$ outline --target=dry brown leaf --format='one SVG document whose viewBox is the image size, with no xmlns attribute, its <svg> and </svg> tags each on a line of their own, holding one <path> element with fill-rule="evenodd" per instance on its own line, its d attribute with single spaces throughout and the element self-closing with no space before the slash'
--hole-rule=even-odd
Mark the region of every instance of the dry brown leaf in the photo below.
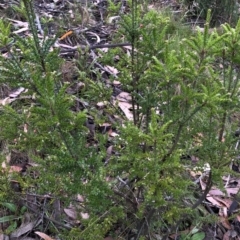
<svg viewBox="0 0 240 240">
<path fill-rule="evenodd" d="M 223 204 L 218 201 L 213 197 L 208 195 L 206 198 L 211 204 L 212 202 L 212 205 L 221 208 L 219 207 L 223 207 Z"/>
<path fill-rule="evenodd" d="M 121 82 L 116 80 L 113 81 L 113 85 L 117 86 L 115 85 L 121 85 Z"/>
<path fill-rule="evenodd" d="M 231 226 L 229 222 L 227 217 L 224 217 L 220 216 L 219 219 L 222 224 L 225 228 L 230 230 L 231 228 Z"/>
<path fill-rule="evenodd" d="M 45 240 L 55 240 L 46 234 L 42 232 L 36 231 L 35 230 L 35 234 L 36 234 Z"/>
<path fill-rule="evenodd" d="M 115 76 L 120 72 L 114 67 L 107 65 L 104 67 L 108 72 L 109 73 L 110 73 Z"/>
<path fill-rule="evenodd" d="M 7 167 L 7 165 L 5 161 L 3 161 L 2 164 L 2 166 L 1 166 L 3 170 L 4 171 L 9 173 L 14 172 L 21 172 L 22 171 L 22 167 L 13 165 L 14 166 Z M 7 159 L 7 163 L 10 163 L 8 161 Z"/>
<path fill-rule="evenodd" d="M 230 180 L 225 179 L 228 177 L 222 179 L 224 180 L 224 181 L 228 183 L 228 185 L 231 185 L 236 187 L 240 187 L 240 179 L 235 178 L 231 178 Z"/>
<path fill-rule="evenodd" d="M 201 176 L 200 181 L 201 189 L 204 190 L 205 190 L 206 186 L 206 184 L 203 180 Z"/>
<path fill-rule="evenodd" d="M 87 213 L 80 213 L 80 214 L 83 220 L 84 219 L 89 219 L 89 214 Z"/>
<path fill-rule="evenodd" d="M 6 162 L 4 160 L 2 163 L 2 168 L 7 168 Z M 8 161 L 7 163 L 9 163 Z"/>
<path fill-rule="evenodd" d="M 119 102 L 118 104 L 119 108 L 123 111 L 128 120 L 131 120 L 132 122 L 133 118 L 133 114 L 131 110 L 130 110 L 132 106 L 130 103 L 126 102 Z"/>
<path fill-rule="evenodd" d="M 228 217 L 228 212 L 226 207 L 223 207 L 219 209 L 219 216 L 224 217 L 228 218 L 226 217 Z"/>
<path fill-rule="evenodd" d="M 4 106 L 11 103 L 12 102 L 16 100 L 15 98 L 6 97 L 5 99 L 1 99 L 0 101 L 0 105 L 3 105 Z"/>
<path fill-rule="evenodd" d="M 121 93 L 117 95 L 116 99 L 122 102 L 131 102 L 132 98 L 130 94 L 131 93 L 125 92 L 121 92 Z"/>
<path fill-rule="evenodd" d="M 239 189 L 240 188 L 226 188 L 227 195 L 228 197 L 232 197 L 232 195 L 236 195 L 238 193 Z M 226 194 L 221 191 L 222 190 L 216 189 L 211 189 L 209 192 L 210 195 L 221 196 L 225 196 Z"/>
<path fill-rule="evenodd" d="M 198 177 L 202 175 L 202 172 L 198 171 L 194 171 L 190 170 L 189 172 L 191 176 L 195 178 L 196 177 Z"/>
<path fill-rule="evenodd" d="M 230 235 L 228 231 L 226 232 L 225 233 L 223 236 L 222 240 L 230 240 Z"/>
<path fill-rule="evenodd" d="M 96 104 L 98 108 L 102 109 L 103 108 L 109 103 L 106 101 L 102 101 L 104 102 L 99 102 Z"/>
<path fill-rule="evenodd" d="M 29 30 L 29 28 L 27 27 L 25 27 L 20 29 L 12 32 L 15 34 L 18 34 Z"/>
<path fill-rule="evenodd" d="M 10 171 L 9 169 L 10 174 L 12 172 L 21 172 L 22 171 L 22 167 L 18 166 L 10 166 Z"/>
<path fill-rule="evenodd" d="M 106 182 L 112 182 L 113 180 L 114 179 L 110 176 L 108 176 L 105 178 Z"/>
<path fill-rule="evenodd" d="M 111 138 L 111 134 L 113 131 L 111 127 L 107 132 L 108 136 L 110 136 Z"/>
<path fill-rule="evenodd" d="M 226 188 L 226 190 L 228 194 L 229 198 L 230 197 L 237 194 L 239 190 L 239 188 Z"/>
<path fill-rule="evenodd" d="M 112 155 L 113 147 L 113 145 L 110 145 L 107 149 L 107 155 L 110 156 Z"/>
<path fill-rule="evenodd" d="M 199 158 L 193 155 L 189 157 L 192 159 L 190 160 L 194 163 L 197 163 L 199 160 Z"/>
<path fill-rule="evenodd" d="M 115 132 L 110 132 L 109 130 L 109 136 L 112 137 L 116 137 L 120 135 Z"/>
<path fill-rule="evenodd" d="M 107 53 L 109 50 L 109 48 L 101 48 L 100 51 L 104 53 Z M 100 56 L 102 56 L 101 54 Z"/>
<path fill-rule="evenodd" d="M 69 208 L 65 208 L 64 211 L 67 216 L 73 220 L 76 220 L 77 218 L 77 213 L 75 209 Z"/>
<path fill-rule="evenodd" d="M 238 236 L 238 234 L 235 230 L 231 229 L 232 230 L 228 230 L 224 235 L 226 234 L 226 236 L 230 237 L 225 239 L 231 239 L 231 240 Z M 224 240 L 225 240 L 224 236 L 223 239 Z"/>
<path fill-rule="evenodd" d="M 219 196 L 225 196 L 225 192 L 224 194 L 221 190 L 217 189 L 211 189 L 209 192 L 210 195 Z"/>
<path fill-rule="evenodd" d="M 80 202 L 84 202 L 84 197 L 82 195 L 78 194 L 77 196 L 77 200 Z"/>
<path fill-rule="evenodd" d="M 118 16 L 113 16 L 109 17 L 107 21 L 109 24 L 113 24 L 121 19 L 121 17 L 117 15 Z"/>
<path fill-rule="evenodd" d="M 101 127 L 107 128 L 111 127 L 112 124 L 106 122 L 98 125 Z"/>
<path fill-rule="evenodd" d="M 25 92 L 25 88 L 21 87 L 19 88 L 11 93 L 10 92 L 9 97 L 14 98 L 18 97 L 24 90 Z"/>
<path fill-rule="evenodd" d="M 132 46 L 123 46 L 124 49 L 128 50 L 132 50 Z"/>
<path fill-rule="evenodd" d="M 25 223 L 23 224 L 17 229 L 12 233 L 11 233 L 10 237 L 13 238 L 18 238 L 23 235 L 31 231 L 31 229 L 32 231 L 36 223 L 36 221 L 32 221 L 32 222 Z"/>
<path fill-rule="evenodd" d="M 16 27 L 28 27 L 28 22 L 25 22 L 21 21 L 8 18 L 6 19 L 10 21 L 14 23 L 12 24 Z"/>
<path fill-rule="evenodd" d="M 232 200 L 228 198 L 229 199 L 223 199 L 219 197 L 215 196 L 214 195 L 214 199 L 223 204 L 225 204 L 223 205 L 227 207 L 228 209 L 232 203 Z"/>
<path fill-rule="evenodd" d="M 17 30 L 13 31 L 14 34 L 18 34 L 22 32 L 28 31 L 29 30 L 28 23 L 29 22 L 17 21 L 19 20 L 10 19 L 8 18 L 9 21 L 14 22 L 11 24 L 15 25 L 13 26 L 19 30 Z M 17 28 L 21 27 L 20 28 L 20 29 Z"/>
</svg>

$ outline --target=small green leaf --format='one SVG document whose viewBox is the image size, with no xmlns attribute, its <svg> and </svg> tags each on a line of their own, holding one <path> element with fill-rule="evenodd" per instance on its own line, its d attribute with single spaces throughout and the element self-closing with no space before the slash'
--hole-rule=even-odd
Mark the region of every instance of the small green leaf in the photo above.
<svg viewBox="0 0 240 240">
<path fill-rule="evenodd" d="M 17 209 L 16 205 L 12 203 L 6 203 L 8 202 L 4 203 L 1 203 L 1 205 L 5 207 L 9 210 L 14 213 L 18 210 Z"/>
<path fill-rule="evenodd" d="M 194 227 L 191 232 L 192 236 L 193 235 L 199 232 L 199 229 L 195 227 Z"/>
<path fill-rule="evenodd" d="M 13 215 L 8 215 L 10 216 L 5 216 L 0 218 L 0 223 L 8 222 L 14 220 L 20 219 L 22 217 L 17 217 Z"/>
<path fill-rule="evenodd" d="M 205 237 L 205 233 L 203 232 L 199 232 L 195 234 L 191 237 L 191 240 L 203 240 Z"/>
<path fill-rule="evenodd" d="M 13 221 L 5 231 L 6 234 L 10 234 L 11 233 L 15 230 L 16 230 L 17 226 L 17 222 L 15 221 Z"/>
<path fill-rule="evenodd" d="M 20 209 L 20 213 L 23 214 L 27 211 L 27 207 L 25 206 L 24 206 Z"/>
</svg>

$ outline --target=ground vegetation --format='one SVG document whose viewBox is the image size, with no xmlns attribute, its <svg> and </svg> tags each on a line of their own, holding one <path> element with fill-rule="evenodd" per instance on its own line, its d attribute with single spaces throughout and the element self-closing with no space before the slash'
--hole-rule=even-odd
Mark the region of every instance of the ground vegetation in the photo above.
<svg viewBox="0 0 240 240">
<path fill-rule="evenodd" d="M 220 239 L 239 239 L 238 191 L 240 187 L 238 157 L 239 133 L 240 23 L 237 19 L 238 3 L 233 0 L 228 6 L 224 0 L 217 7 L 214 0 L 204 5 L 204 1 L 127 1 L 39 1 L 23 0 L 0 3 L 0 89 L 0 131 L 1 150 L 0 203 L 0 228 L 2 237 L 8 239 L 129 239 L 183 239 L 187 240 Z M 225 11 L 220 19 L 218 7 Z M 193 3 L 200 11 L 192 9 Z"/>
</svg>

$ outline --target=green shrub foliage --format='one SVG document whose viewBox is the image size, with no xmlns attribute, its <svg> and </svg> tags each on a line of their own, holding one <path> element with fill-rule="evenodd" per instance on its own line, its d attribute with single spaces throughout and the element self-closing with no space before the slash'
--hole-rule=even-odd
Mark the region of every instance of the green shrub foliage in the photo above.
<svg viewBox="0 0 240 240">
<path fill-rule="evenodd" d="M 234 153 L 232 146 L 234 125 L 228 124 L 229 118 L 239 108 L 240 20 L 235 29 L 226 24 L 222 26 L 222 35 L 215 31 L 209 33 L 210 11 L 203 32 L 198 30 L 190 36 L 186 36 L 189 32 L 176 24 L 170 15 L 159 13 L 155 11 L 143 12 L 135 2 L 132 7 L 132 13 L 123 17 L 117 39 L 120 32 L 132 45 L 131 55 L 124 54 L 122 49 L 112 49 L 101 61 L 112 62 L 112 57 L 117 52 L 122 55 L 116 66 L 120 71 L 119 79 L 132 97 L 133 121 L 125 120 L 123 125 L 117 125 L 119 136 L 113 141 L 115 153 L 110 158 L 108 164 L 104 164 L 106 137 L 96 133 L 98 146 L 88 144 L 87 139 L 89 132 L 85 125 L 88 114 L 97 114 L 95 110 L 74 111 L 75 97 L 66 93 L 70 83 L 63 82 L 60 70 L 62 62 L 56 49 L 52 49 L 55 39 L 39 39 L 34 22 L 34 13 L 31 1 L 24 1 L 32 36 L 22 39 L 14 35 L 15 43 L 10 36 L 10 25 L 2 20 L 0 22 L 1 33 L 0 40 L 1 47 L 6 47 L 10 53 L 9 57 L 0 57 L 1 84 L 8 84 L 11 88 L 22 87 L 28 90 L 22 99 L 1 107 L 0 123 L 1 131 L 0 140 L 6 144 L 9 150 L 14 149 L 28 154 L 37 164 L 38 178 L 34 179 L 29 176 L 22 180 L 24 189 L 33 191 L 40 194 L 49 193 L 62 200 L 67 206 L 78 193 L 85 197 L 84 210 L 90 214 L 90 219 L 83 221 L 84 228 L 74 228 L 69 233 L 60 233 L 65 236 L 86 239 L 102 238 L 108 233 L 116 234 L 113 230 L 115 226 L 119 226 L 124 236 L 130 231 L 138 239 L 152 229 L 162 230 L 167 237 L 166 225 L 176 223 L 184 216 L 194 214 L 193 207 L 198 200 L 194 194 L 198 189 L 191 181 L 188 170 L 194 167 L 192 163 L 182 159 L 182 155 L 192 155 L 200 160 L 196 163 L 201 167 L 208 162 L 212 170 L 213 181 L 218 182 L 220 174 L 231 170 L 225 168 Z M 82 97 L 89 101 L 98 100 L 94 94 L 94 86 L 100 92 L 99 96 L 107 98 L 104 86 L 93 82 L 85 71 L 79 67 L 81 80 L 85 81 L 87 88 Z M 106 181 L 108 176 L 115 180 Z"/>
</svg>

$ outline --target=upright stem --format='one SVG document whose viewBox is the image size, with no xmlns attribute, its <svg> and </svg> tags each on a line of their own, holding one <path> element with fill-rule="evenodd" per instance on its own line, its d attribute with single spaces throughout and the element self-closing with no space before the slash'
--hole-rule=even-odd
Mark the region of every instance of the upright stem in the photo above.
<svg viewBox="0 0 240 240">
<path fill-rule="evenodd" d="M 46 72 L 46 68 L 44 59 L 42 49 L 40 45 L 39 38 L 37 34 L 37 29 L 35 25 L 35 20 L 36 16 L 34 11 L 33 4 L 31 0 L 30 1 L 26 0 L 23 0 L 25 8 L 26 8 L 27 16 L 30 28 L 31 29 L 34 41 L 36 50 L 43 72 Z"/>
<path fill-rule="evenodd" d="M 136 55 L 135 53 L 137 40 L 136 36 L 136 32 L 137 26 L 136 28 L 137 22 L 136 23 L 137 16 L 136 18 L 137 10 L 137 4 L 136 0 L 132 0 L 132 23 L 131 42 L 132 46 L 131 55 L 131 65 L 132 85 L 133 89 L 132 100 L 132 105 L 133 117 L 134 125 L 137 125 L 139 120 L 139 107 L 137 103 L 138 85 L 138 79 L 136 67 Z M 137 106 L 137 110 L 136 108 Z"/>
</svg>

